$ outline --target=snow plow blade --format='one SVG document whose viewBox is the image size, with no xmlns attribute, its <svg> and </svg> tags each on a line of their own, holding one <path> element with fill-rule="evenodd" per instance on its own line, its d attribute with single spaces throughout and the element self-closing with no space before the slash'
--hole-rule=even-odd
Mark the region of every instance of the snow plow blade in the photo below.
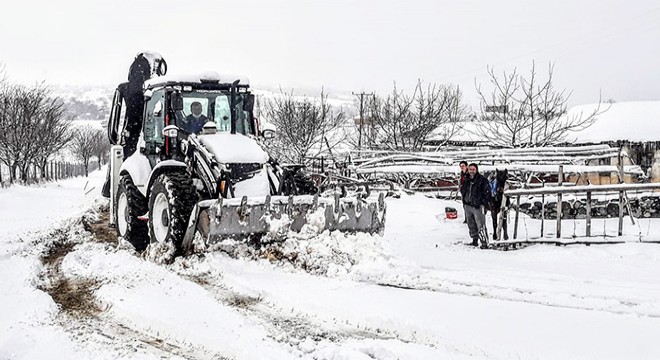
<svg viewBox="0 0 660 360">
<path fill-rule="evenodd" d="M 281 227 L 286 226 L 284 230 L 298 232 L 308 223 L 324 230 L 337 230 L 351 232 L 383 233 L 386 210 L 383 193 L 376 198 L 360 199 L 356 197 L 342 198 L 337 195 L 333 198 L 306 195 L 292 196 L 269 196 L 258 198 L 203 200 L 195 205 L 183 242 L 184 249 L 190 249 L 195 232 L 199 231 L 209 245 L 227 237 L 237 237 L 264 234 L 274 231 L 282 231 Z"/>
</svg>

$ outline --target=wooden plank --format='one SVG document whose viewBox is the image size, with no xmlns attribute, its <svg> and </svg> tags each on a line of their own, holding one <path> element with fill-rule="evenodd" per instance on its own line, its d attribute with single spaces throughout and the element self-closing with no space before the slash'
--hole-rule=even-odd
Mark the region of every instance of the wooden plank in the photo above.
<svg viewBox="0 0 660 360">
<path fill-rule="evenodd" d="M 629 191 L 652 190 L 660 189 L 660 182 L 658 183 L 615 184 L 597 185 L 585 185 L 565 187 L 546 187 L 534 189 L 519 189 L 506 191 L 505 194 L 509 196 L 515 196 L 520 195 L 524 196 L 531 195 L 554 194 L 566 194 L 585 193 L 589 191 L 596 193 L 609 192 Z"/>
<path fill-rule="evenodd" d="M 541 204 L 542 202 L 541 209 L 541 235 L 540 235 L 543 239 L 544 235 L 544 231 L 545 209 L 545 194 L 542 194 L 541 198 L 542 198 Z"/>
<path fill-rule="evenodd" d="M 514 229 L 513 239 L 517 239 L 518 230 L 520 206 L 520 196 L 518 196 L 516 200 L 517 205 L 516 206 L 515 222 Z"/>
<path fill-rule="evenodd" d="M 627 242 L 644 243 L 652 243 L 656 244 L 660 243 L 660 240 L 645 240 L 625 241 L 614 238 L 611 240 L 606 240 L 595 238 L 593 240 L 589 239 L 580 240 L 570 239 L 554 239 L 556 240 L 540 238 L 542 239 L 509 240 L 493 241 L 488 243 L 494 246 L 498 246 L 520 244 L 540 244 L 563 245 L 603 245 L 627 243 Z"/>
<path fill-rule="evenodd" d="M 586 203 L 586 236 L 589 237 L 591 236 L 591 192 L 587 192 Z"/>
<path fill-rule="evenodd" d="M 619 193 L 619 197 L 618 201 L 619 205 L 618 234 L 621 237 L 623 233 L 623 221 L 624 207 L 623 198 L 624 200 L 623 193 L 622 189 Z M 623 160 L 622 151 L 620 150 L 618 157 L 618 165 L 617 163 L 618 171 L 619 183 L 622 184 L 624 183 Z"/>
<path fill-rule="evenodd" d="M 508 197 L 504 196 L 503 195 L 502 203 L 500 208 L 500 212 L 498 218 L 498 222 L 496 232 L 498 241 L 502 239 L 503 229 L 503 225 L 504 221 L 506 221 L 505 217 L 506 205 Z M 505 190 L 507 186 L 508 188 L 508 184 L 505 184 Z"/>
<path fill-rule="evenodd" d="M 633 214 L 632 209 L 630 205 L 630 201 L 627 195 L 627 192 L 624 191 L 624 201 L 626 205 L 632 225 L 636 225 Z"/>
<path fill-rule="evenodd" d="M 559 238 L 561 237 L 561 231 L 562 205 L 562 195 L 560 192 L 557 196 L 556 223 L 556 237 Z M 563 165 L 559 165 L 558 182 L 558 186 L 561 186 L 563 182 Z"/>
</svg>

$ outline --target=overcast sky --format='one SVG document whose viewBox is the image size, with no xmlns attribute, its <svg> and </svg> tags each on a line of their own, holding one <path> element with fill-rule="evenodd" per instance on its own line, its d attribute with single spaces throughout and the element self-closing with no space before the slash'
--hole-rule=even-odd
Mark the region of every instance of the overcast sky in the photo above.
<svg viewBox="0 0 660 360">
<path fill-rule="evenodd" d="M 362 91 L 389 92 L 395 80 L 399 88 L 410 89 L 418 78 L 428 82 L 458 84 L 463 88 L 467 102 L 476 102 L 474 81 L 487 83 L 485 68 L 491 64 L 498 71 L 528 71 L 533 60 L 542 71 L 550 61 L 555 63 L 555 88 L 574 90 L 570 104 L 595 103 L 601 91 L 604 99 L 612 98 L 618 101 L 641 100 L 660 100 L 660 1 L 656 0 L 472 0 L 288 1 L 266 0 L 205 1 L 155 0 L 149 1 L 9 0 L 0 11 L 0 62 L 4 62 L 6 74 L 11 80 L 25 82 L 43 80 L 53 84 L 87 84 L 112 85 L 126 80 L 128 68 L 137 52 L 147 50 L 160 52 L 168 62 L 170 72 L 193 72 L 210 69 L 223 73 L 240 73 L 249 77 L 254 86 L 284 86 L 326 87 L 347 92 Z"/>
</svg>

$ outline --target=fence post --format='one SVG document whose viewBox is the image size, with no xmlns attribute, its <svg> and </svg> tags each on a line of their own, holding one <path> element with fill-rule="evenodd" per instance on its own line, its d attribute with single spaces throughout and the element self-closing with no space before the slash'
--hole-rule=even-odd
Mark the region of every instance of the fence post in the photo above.
<svg viewBox="0 0 660 360">
<path fill-rule="evenodd" d="M 586 236 L 589 237 L 591 236 L 591 191 L 588 191 L 586 197 Z"/>
<path fill-rule="evenodd" d="M 619 208 L 619 213 L 618 232 L 618 236 L 622 236 L 623 230 L 623 215 L 624 211 L 623 196 L 623 190 L 619 192 L 619 202 L 618 200 Z M 618 155 L 618 167 L 619 183 L 624 183 L 623 159 L 621 148 Z"/>
<path fill-rule="evenodd" d="M 561 236 L 561 230 L 562 204 L 562 194 L 560 193 L 558 194 L 557 195 L 557 215 L 556 234 L 556 238 L 560 238 Z M 558 186 L 561 187 L 563 182 L 563 165 L 559 165 L 558 182 Z"/>
<path fill-rule="evenodd" d="M 541 209 L 541 238 L 544 238 L 544 229 L 545 211 L 545 194 L 542 194 L 541 197 L 541 204 L 542 202 Z"/>
<path fill-rule="evenodd" d="M 503 225 L 506 220 L 507 222 L 506 216 L 507 208 L 506 210 L 506 205 L 508 197 L 504 194 L 502 201 L 498 218 L 497 229 L 495 229 L 497 236 L 497 240 L 502 240 Z M 508 184 L 505 183 L 504 190 L 508 189 Z"/>
<path fill-rule="evenodd" d="M 520 204 L 520 196 L 519 194 L 516 198 L 516 211 L 515 218 L 514 231 L 513 238 L 514 240 L 517 239 L 518 229 L 519 220 Z"/>
</svg>

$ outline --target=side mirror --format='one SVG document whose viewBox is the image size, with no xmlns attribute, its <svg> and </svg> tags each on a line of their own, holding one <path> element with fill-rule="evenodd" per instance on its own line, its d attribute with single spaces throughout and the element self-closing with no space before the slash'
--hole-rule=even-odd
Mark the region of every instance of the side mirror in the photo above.
<svg viewBox="0 0 660 360">
<path fill-rule="evenodd" d="M 255 95 L 253 94 L 247 94 L 243 102 L 243 110 L 248 112 L 252 112 L 254 108 L 255 100 Z"/>
<path fill-rule="evenodd" d="M 180 93 L 172 93 L 170 96 L 170 106 L 173 111 L 179 111 L 183 110 L 184 106 L 183 102 L 183 98 Z"/>
<path fill-rule="evenodd" d="M 266 139 L 271 139 L 275 137 L 276 133 L 276 126 L 273 124 L 269 123 L 265 123 L 261 132 L 262 137 Z"/>
</svg>

